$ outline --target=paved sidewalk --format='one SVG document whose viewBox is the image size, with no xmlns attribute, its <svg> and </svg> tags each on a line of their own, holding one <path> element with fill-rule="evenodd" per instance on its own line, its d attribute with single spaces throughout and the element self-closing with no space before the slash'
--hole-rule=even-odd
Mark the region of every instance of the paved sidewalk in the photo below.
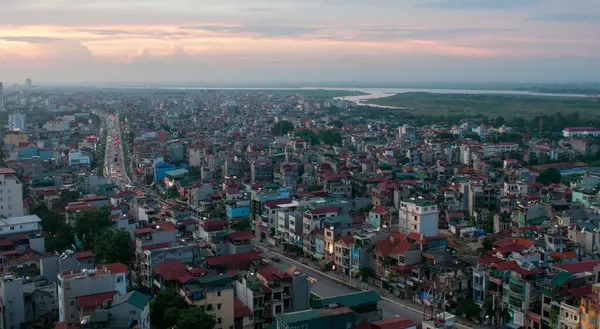
<svg viewBox="0 0 600 329">
<path fill-rule="evenodd" d="M 276 249 L 261 242 L 260 246 L 287 259 L 289 261 L 302 264 L 309 267 L 315 271 L 329 278 L 347 286 L 352 289 L 357 290 L 362 290 L 363 286 L 362 280 L 353 278 L 350 281 L 350 278 L 336 271 L 321 272 L 321 270 L 326 262 L 322 261 L 316 262 L 304 257 L 294 255 L 296 254 L 282 253 L 280 249 Z M 399 298 L 388 291 L 372 284 L 367 284 L 366 289 L 377 291 L 381 296 L 385 300 L 408 309 L 417 313 L 422 314 L 424 310 L 423 305 L 409 300 Z M 494 328 L 491 326 L 487 326 L 473 322 L 464 318 L 457 316 L 455 322 L 458 328 L 464 328 L 489 329 Z"/>
</svg>

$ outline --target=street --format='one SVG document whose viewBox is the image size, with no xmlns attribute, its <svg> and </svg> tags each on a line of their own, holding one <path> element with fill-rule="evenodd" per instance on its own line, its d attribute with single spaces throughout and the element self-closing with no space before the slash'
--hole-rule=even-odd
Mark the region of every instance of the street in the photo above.
<svg viewBox="0 0 600 329">
<path fill-rule="evenodd" d="M 282 263 L 294 266 L 301 272 L 317 280 L 311 287 L 312 292 L 322 297 L 331 297 L 351 293 L 356 291 L 342 284 L 337 281 L 323 275 L 309 267 L 298 262 L 270 251 L 264 250 L 263 255 L 265 258 L 269 259 L 276 256 L 280 257 Z M 423 318 L 422 313 L 418 313 L 404 306 L 384 300 L 379 302 L 379 307 L 382 309 L 384 318 L 395 317 L 406 317 L 418 323 L 422 322 Z"/>
<path fill-rule="evenodd" d="M 123 190 L 129 182 L 125 172 L 124 163 L 123 152 L 118 119 L 118 115 L 108 115 L 106 121 L 107 136 L 105 154 L 105 172 L 110 182 L 120 186 Z"/>
</svg>

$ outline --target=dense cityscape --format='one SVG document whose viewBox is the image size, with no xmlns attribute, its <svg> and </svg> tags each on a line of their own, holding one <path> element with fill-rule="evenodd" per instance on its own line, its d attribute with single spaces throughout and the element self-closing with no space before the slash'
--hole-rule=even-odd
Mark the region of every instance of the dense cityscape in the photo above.
<svg viewBox="0 0 600 329">
<path fill-rule="evenodd" d="M 41 88 L 28 79 L 23 85 L 0 88 L 0 117 L 3 142 L 0 175 L 0 328 L 141 328 L 217 328 L 344 328 L 348 329 L 419 328 L 596 328 L 599 298 L 600 184 L 599 122 L 576 111 L 506 117 L 482 113 L 434 115 L 410 113 L 387 104 L 396 97 L 356 101 L 364 92 L 320 89 L 265 90 Z"/>
</svg>

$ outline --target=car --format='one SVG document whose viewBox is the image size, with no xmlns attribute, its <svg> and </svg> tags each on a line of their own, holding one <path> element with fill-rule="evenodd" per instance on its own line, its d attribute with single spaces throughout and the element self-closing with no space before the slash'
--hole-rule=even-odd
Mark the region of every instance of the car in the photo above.
<svg viewBox="0 0 600 329">
<path fill-rule="evenodd" d="M 275 257 L 271 257 L 271 261 L 272 260 L 276 262 L 280 262 L 282 260 L 277 256 L 273 256 Z"/>
<path fill-rule="evenodd" d="M 264 251 L 260 248 L 259 247 L 255 247 L 254 250 L 255 252 L 260 254 L 261 253 Z"/>
</svg>

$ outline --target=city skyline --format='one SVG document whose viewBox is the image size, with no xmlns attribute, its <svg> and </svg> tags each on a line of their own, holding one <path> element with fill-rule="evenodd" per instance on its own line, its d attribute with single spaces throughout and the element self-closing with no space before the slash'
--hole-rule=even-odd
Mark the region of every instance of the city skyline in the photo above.
<svg viewBox="0 0 600 329">
<path fill-rule="evenodd" d="M 587 81 L 597 80 L 600 64 L 596 60 L 600 55 L 600 43 L 595 36 L 600 20 L 600 11 L 600 1 L 579 0 L 575 7 L 562 0 L 404 0 L 393 1 L 309 0 L 300 2 L 285 0 L 275 2 L 230 0 L 217 2 L 178 0 L 169 3 L 132 0 L 126 2 L 54 0 L 46 1 L 23 0 L 10 2 L 0 1 L 0 80 L 7 84 L 22 83 L 26 76 L 39 83 L 222 83 L 312 82 L 316 84 L 336 82 L 421 82 L 534 81 L 538 82 Z"/>
</svg>

